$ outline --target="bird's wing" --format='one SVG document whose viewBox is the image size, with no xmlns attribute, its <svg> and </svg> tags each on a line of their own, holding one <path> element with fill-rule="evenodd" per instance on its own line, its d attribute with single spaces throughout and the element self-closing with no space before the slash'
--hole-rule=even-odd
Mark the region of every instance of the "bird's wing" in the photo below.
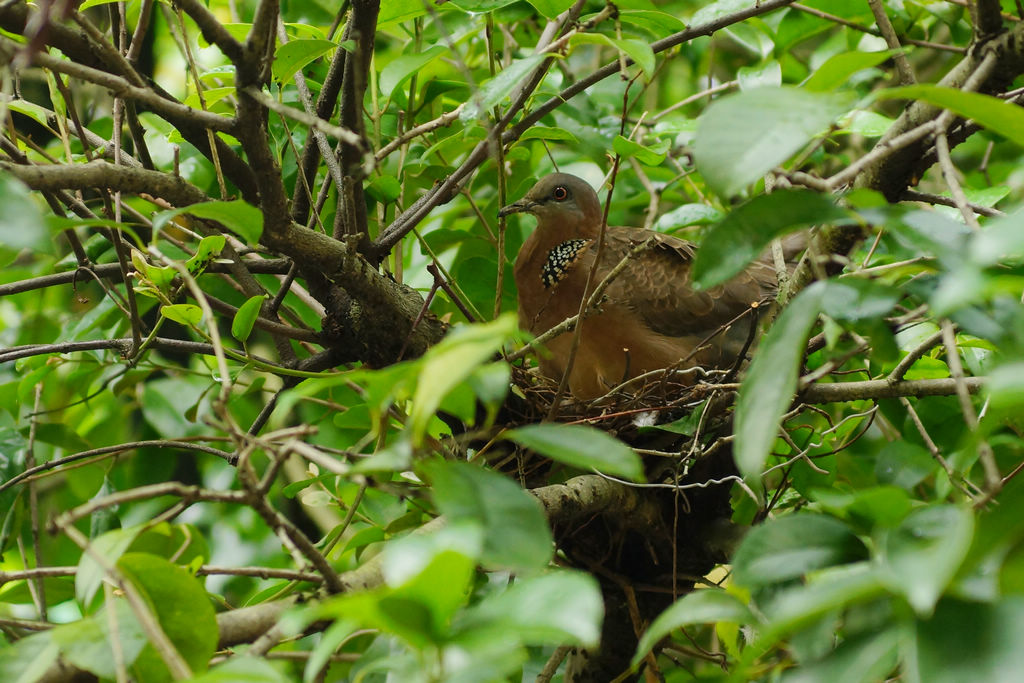
<svg viewBox="0 0 1024 683">
<path fill-rule="evenodd" d="M 727 324 L 765 296 L 769 291 L 774 272 L 765 264 L 757 263 L 726 283 L 705 291 L 697 291 L 692 286 L 690 272 L 695 250 L 693 243 L 652 231 L 618 227 L 608 229 L 599 280 L 638 245 L 649 239 L 655 243 L 633 257 L 625 269 L 608 288 L 608 297 L 614 302 L 627 306 L 638 314 L 647 326 L 657 333 L 673 337 L 708 334 Z"/>
</svg>

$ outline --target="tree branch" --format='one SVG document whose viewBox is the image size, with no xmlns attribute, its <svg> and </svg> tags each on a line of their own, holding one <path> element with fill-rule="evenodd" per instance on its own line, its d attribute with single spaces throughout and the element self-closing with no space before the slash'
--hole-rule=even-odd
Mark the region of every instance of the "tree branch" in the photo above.
<svg viewBox="0 0 1024 683">
<path fill-rule="evenodd" d="M 885 379 L 830 383 L 816 383 L 805 388 L 798 393 L 799 400 L 808 403 L 831 403 L 861 400 L 907 397 L 945 396 L 957 394 L 957 380 L 949 377 L 939 379 L 891 381 Z M 962 382 L 970 393 L 977 393 L 984 384 L 985 378 L 979 377 L 965 377 Z"/>
</svg>

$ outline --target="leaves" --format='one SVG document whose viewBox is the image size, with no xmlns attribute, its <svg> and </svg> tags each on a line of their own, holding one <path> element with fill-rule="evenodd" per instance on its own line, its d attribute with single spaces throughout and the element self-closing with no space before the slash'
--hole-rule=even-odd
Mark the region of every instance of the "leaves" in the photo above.
<svg viewBox="0 0 1024 683">
<path fill-rule="evenodd" d="M 44 249 L 48 241 L 48 234 L 39 209 L 32 199 L 25 185 L 7 174 L 0 172 L 0 201 L 5 209 L 0 215 L 0 242 L 5 248 L 17 250 L 23 248 Z"/>
<path fill-rule="evenodd" d="M 745 538 L 734 559 L 734 570 L 738 584 L 750 587 L 756 587 L 793 580 L 817 569 L 864 559 L 867 550 L 848 526 L 836 520 L 819 515 L 807 514 L 792 514 L 755 528 Z"/>
<path fill-rule="evenodd" d="M 922 616 L 929 617 L 935 605 L 962 562 L 970 545 L 974 527 L 973 517 L 968 510 L 955 506 L 932 506 L 916 510 L 909 515 L 900 526 L 886 534 L 882 550 L 886 579 L 899 591 L 904 594 L 911 606 Z"/>
<path fill-rule="evenodd" d="M 422 438 L 429 422 L 444 397 L 473 373 L 477 367 L 493 355 L 515 332 L 516 324 L 513 316 L 505 315 L 490 323 L 464 326 L 451 332 L 447 337 L 428 351 L 424 358 L 413 400 L 411 417 L 414 441 Z"/>
<path fill-rule="evenodd" d="M 892 51 L 868 52 L 855 51 L 835 54 L 827 59 L 803 84 L 804 89 L 811 91 L 829 91 L 834 90 L 843 84 L 853 75 L 863 70 L 876 66 L 894 55 Z"/>
<path fill-rule="evenodd" d="M 652 147 L 643 145 L 619 135 L 613 142 L 613 148 L 616 153 L 624 158 L 635 158 L 642 163 L 649 166 L 656 166 L 660 164 L 664 161 L 669 146 L 667 141 L 662 142 Z"/>
<path fill-rule="evenodd" d="M 574 44 L 587 43 L 605 45 L 612 47 L 619 51 L 640 67 L 646 78 L 650 78 L 653 74 L 655 63 L 655 56 L 649 44 L 641 40 L 614 38 L 600 33 L 582 33 L 574 36 L 572 40 Z"/>
<path fill-rule="evenodd" d="M 172 305 L 166 305 L 161 307 L 161 314 L 168 319 L 183 325 L 191 327 L 197 327 L 202 320 L 203 316 L 203 312 L 200 307 L 192 304 L 174 304 Z"/>
<path fill-rule="evenodd" d="M 427 468 L 438 507 L 453 524 L 469 520 L 480 525 L 483 532 L 484 545 L 481 559 L 487 564 L 498 567 L 534 569 L 544 566 L 551 557 L 552 541 L 546 520 L 536 500 L 510 480 L 498 474 L 464 463 L 432 463 Z"/>
<path fill-rule="evenodd" d="M 542 55 L 532 55 L 515 61 L 487 82 L 465 107 L 460 115 L 460 119 L 465 122 L 481 118 L 484 114 L 511 94 L 524 78 L 540 64 L 546 57 Z"/>
<path fill-rule="evenodd" d="M 694 150 L 696 165 L 708 183 L 720 195 L 732 196 L 771 169 L 787 160 L 852 106 L 853 100 L 845 93 L 832 94 L 816 93 L 789 87 L 761 88 L 726 96 L 714 102 L 700 118 Z"/>
<path fill-rule="evenodd" d="M 257 245 L 263 229 L 263 215 L 258 209 L 241 200 L 233 201 L 212 201 L 199 203 L 177 209 L 160 212 L 153 219 L 154 232 L 162 230 L 179 216 L 186 214 L 199 218 L 215 221 L 237 234 L 250 245 Z"/>
<path fill-rule="evenodd" d="M 435 45 L 422 52 L 398 57 L 386 65 L 380 73 L 380 89 L 386 93 L 392 93 L 414 74 L 442 55 L 449 51 L 444 45 Z"/>
<path fill-rule="evenodd" d="M 661 614 L 647 629 L 640 640 L 632 662 L 634 667 L 639 665 L 645 655 L 663 638 L 676 629 L 696 624 L 705 623 L 728 622 L 743 624 L 752 622 L 754 618 L 748 608 L 732 594 L 720 590 L 709 589 L 695 591 L 678 600 Z"/>
<path fill-rule="evenodd" d="M 562 425 L 543 423 L 520 427 L 505 433 L 504 437 L 555 460 L 582 469 L 592 469 L 638 481 L 642 479 L 643 471 L 641 461 L 634 451 L 618 440 L 595 428 L 583 425 Z"/>
<path fill-rule="evenodd" d="M 948 599 L 940 603 L 933 618 L 918 624 L 911 647 L 910 659 L 912 672 L 918 679 L 944 683 L 964 680 L 963 676 L 991 681 L 1012 681 L 1017 677 L 1024 663 L 1024 653 L 1019 646 L 1024 624 L 1024 600 L 1018 596 L 1012 596 L 993 604 L 981 604 Z"/>
<path fill-rule="evenodd" d="M 771 240 L 807 226 L 846 219 L 849 215 L 825 196 L 805 190 L 781 190 L 768 195 L 760 195 L 736 208 L 708 230 L 694 261 L 692 276 L 695 285 L 705 289 L 721 284 L 738 273 L 770 244 Z"/>
<path fill-rule="evenodd" d="M 927 84 L 919 84 L 880 91 L 877 96 L 881 99 L 919 99 L 939 107 L 948 109 L 965 118 L 972 119 L 983 126 L 1013 141 L 1019 145 L 1024 145 L 1024 114 L 1019 107 L 990 95 Z"/>
<path fill-rule="evenodd" d="M 260 312 L 263 301 L 266 299 L 266 295 L 259 295 L 248 298 L 243 305 L 239 307 L 232 321 L 231 330 L 232 335 L 240 342 L 244 342 L 249 338 Z"/>
<path fill-rule="evenodd" d="M 747 477 L 759 476 L 771 449 L 780 421 L 792 400 L 796 387 L 802 352 L 811 327 L 818 316 L 824 294 L 824 287 L 813 285 L 799 294 L 782 313 L 762 341 L 739 392 L 736 410 L 736 460 L 741 473 Z"/>
<path fill-rule="evenodd" d="M 334 42 L 328 40 L 308 39 L 297 39 L 282 45 L 276 50 L 272 67 L 273 77 L 282 85 L 288 83 L 297 71 L 301 69 L 314 60 L 338 47 Z"/>
<path fill-rule="evenodd" d="M 196 672 L 204 671 L 217 645 L 218 629 L 213 609 L 201 584 L 185 570 L 161 558 L 144 553 L 128 553 L 117 560 L 117 566 L 144 596 L 162 630 L 189 667 Z M 143 650 L 135 664 L 136 671 L 146 680 L 163 679 L 167 674 L 166 665 L 150 643 Z"/>
<path fill-rule="evenodd" d="M 600 625 L 603 609 L 599 587 L 593 578 L 580 572 L 560 571 L 516 582 L 505 592 L 480 605 L 467 616 L 464 629 L 483 628 L 497 633 L 514 632 L 524 643 L 536 645 L 558 642 L 567 642 L 586 647 L 596 646 L 600 635 Z"/>
</svg>

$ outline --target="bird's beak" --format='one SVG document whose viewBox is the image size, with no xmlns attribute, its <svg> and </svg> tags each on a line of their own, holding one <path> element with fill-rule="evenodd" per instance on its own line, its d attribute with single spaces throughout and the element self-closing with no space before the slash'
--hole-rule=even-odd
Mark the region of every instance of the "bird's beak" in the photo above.
<svg viewBox="0 0 1024 683">
<path fill-rule="evenodd" d="M 532 213 L 535 206 L 537 206 L 537 203 L 525 197 L 524 198 L 506 206 L 499 210 L 498 217 L 501 218 L 514 213 Z"/>
</svg>

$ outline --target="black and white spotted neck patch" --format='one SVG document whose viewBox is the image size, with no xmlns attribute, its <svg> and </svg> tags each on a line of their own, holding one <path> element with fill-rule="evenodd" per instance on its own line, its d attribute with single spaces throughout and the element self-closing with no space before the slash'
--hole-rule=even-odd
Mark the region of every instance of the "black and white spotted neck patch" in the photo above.
<svg viewBox="0 0 1024 683">
<path fill-rule="evenodd" d="M 570 239 L 559 244 L 550 250 L 541 271 L 541 279 L 544 286 L 550 288 L 563 279 L 568 273 L 570 268 L 580 254 L 588 245 L 591 240 L 583 239 Z"/>
</svg>

